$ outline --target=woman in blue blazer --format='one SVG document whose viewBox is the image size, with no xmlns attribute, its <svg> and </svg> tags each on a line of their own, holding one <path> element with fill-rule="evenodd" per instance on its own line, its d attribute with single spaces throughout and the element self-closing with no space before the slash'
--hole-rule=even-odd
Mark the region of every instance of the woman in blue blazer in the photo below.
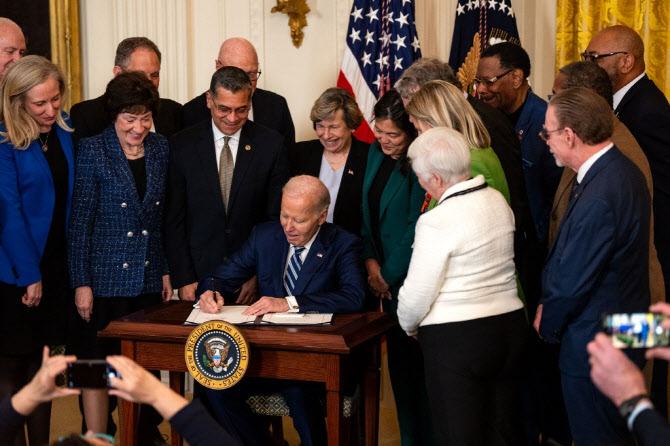
<svg viewBox="0 0 670 446">
<path fill-rule="evenodd" d="M 119 74 L 108 84 L 104 98 L 111 125 L 97 136 L 82 140 L 78 150 L 74 195 L 68 235 L 68 251 L 72 286 L 75 290 L 75 303 L 78 315 L 71 349 L 80 358 L 103 358 L 108 355 L 121 353 L 119 343 L 97 337 L 97 331 L 104 329 L 111 320 L 169 299 L 172 295 L 162 233 L 162 227 L 168 154 L 168 144 L 164 137 L 151 132 L 152 118 L 158 106 L 158 93 L 155 87 L 144 75 L 134 72 Z M 107 391 L 82 391 L 87 427 L 96 432 L 106 432 L 108 399 Z"/>
<path fill-rule="evenodd" d="M 68 117 L 60 110 L 66 91 L 66 84 L 60 68 L 40 56 L 27 56 L 15 63 L 5 75 L 0 91 L 0 220 L 0 397 L 16 392 L 30 380 L 40 366 L 42 346 L 64 344 L 67 298 L 69 284 L 67 265 L 66 232 L 74 181 L 73 150 Z M 45 444 L 49 442 L 50 404 L 42 404 L 28 419 L 28 431 L 31 444 Z"/>
<path fill-rule="evenodd" d="M 364 247 L 363 253 L 368 273 L 368 282 L 373 293 L 381 299 L 384 310 L 396 316 L 398 292 L 406 276 L 411 258 L 415 225 L 421 212 L 425 194 L 411 168 L 407 154 L 408 147 L 416 136 L 416 131 L 405 111 L 400 95 L 394 90 L 389 90 L 374 107 L 375 119 L 373 128 L 377 141 L 370 147 L 363 187 L 362 205 L 363 215 L 362 236 Z M 423 361 L 418 342 L 397 327 L 387 335 L 389 371 L 397 409 L 402 445 L 432 445 L 432 430 L 426 390 L 424 384 Z"/>
</svg>

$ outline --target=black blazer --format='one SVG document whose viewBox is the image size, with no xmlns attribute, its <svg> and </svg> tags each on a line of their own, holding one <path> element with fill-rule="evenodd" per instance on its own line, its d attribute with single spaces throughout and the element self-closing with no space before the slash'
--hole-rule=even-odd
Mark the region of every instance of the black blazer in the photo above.
<svg viewBox="0 0 670 446">
<path fill-rule="evenodd" d="M 352 145 L 344 167 L 344 171 L 334 208 L 333 223 L 354 234 L 360 236 L 362 221 L 362 211 L 361 206 L 363 182 L 367 163 L 369 144 L 361 141 L 352 136 Z M 318 139 L 296 143 L 293 149 L 289 151 L 289 163 L 292 176 L 305 174 L 318 177 L 320 172 L 323 150 L 323 145 Z"/>
<path fill-rule="evenodd" d="M 252 97 L 252 104 L 254 117 L 253 121 L 278 132 L 283 136 L 285 147 L 290 149 L 295 143 L 295 131 L 289 108 L 285 98 L 273 92 L 257 88 Z M 182 110 L 181 122 L 184 128 L 194 125 L 202 121 L 211 119 L 211 114 L 206 102 L 206 93 L 203 93 L 185 104 Z"/>
<path fill-rule="evenodd" d="M 77 150 L 80 141 L 84 138 L 99 135 L 110 124 L 104 106 L 104 99 L 102 95 L 100 97 L 78 103 L 72 106 L 70 115 L 74 131 L 72 137 L 75 150 Z M 157 133 L 169 138 L 181 129 L 181 113 L 182 105 L 170 99 L 161 98 L 159 101 L 158 112 L 154 119 L 154 125 Z"/>
<path fill-rule="evenodd" d="M 166 235 L 166 249 L 173 285 L 178 287 L 197 282 L 211 272 L 242 245 L 256 224 L 278 218 L 281 200 L 281 190 L 288 177 L 288 164 L 282 138 L 278 133 L 249 121 L 243 126 L 235 164 L 228 208 L 224 209 L 216 160 L 211 119 L 181 131 L 170 140 L 170 155 L 168 169 L 167 202 L 165 229 Z"/>
<path fill-rule="evenodd" d="M 170 423 L 191 446 L 208 446 L 213 444 L 217 444 L 229 446 L 242 446 L 241 442 L 222 427 L 204 407 L 199 399 L 195 399 L 190 403 L 175 414 L 169 421 Z"/>
<path fill-rule="evenodd" d="M 670 444 L 670 427 L 666 419 L 657 411 L 653 409 L 649 409 L 641 411 L 633 422 L 633 432 L 636 438 L 639 442 L 640 446 L 665 446 Z"/>
<path fill-rule="evenodd" d="M 663 270 L 666 283 L 670 283 L 670 233 L 667 229 L 670 225 L 670 133 L 667 129 L 670 125 L 670 106 L 662 91 L 645 75 L 624 96 L 616 109 L 615 113 L 633 135 L 647 157 L 651 170 L 654 190 L 653 208 L 655 229 L 655 243 Z"/>
</svg>

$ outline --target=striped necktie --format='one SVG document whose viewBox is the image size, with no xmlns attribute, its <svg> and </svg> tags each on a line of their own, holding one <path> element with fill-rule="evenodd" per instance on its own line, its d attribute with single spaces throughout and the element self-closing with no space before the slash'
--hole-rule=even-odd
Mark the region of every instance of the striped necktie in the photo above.
<svg viewBox="0 0 670 446">
<path fill-rule="evenodd" d="M 224 145 L 220 156 L 219 167 L 219 177 L 224 207 L 227 213 L 228 208 L 230 191 L 232 182 L 234 167 L 234 163 L 231 149 L 229 145 L 230 136 L 224 136 Z"/>
<path fill-rule="evenodd" d="M 289 261 L 284 278 L 284 286 L 287 296 L 292 296 L 296 286 L 299 272 L 300 272 L 302 265 L 301 253 L 305 250 L 305 246 L 294 246 L 294 252 Z"/>
</svg>

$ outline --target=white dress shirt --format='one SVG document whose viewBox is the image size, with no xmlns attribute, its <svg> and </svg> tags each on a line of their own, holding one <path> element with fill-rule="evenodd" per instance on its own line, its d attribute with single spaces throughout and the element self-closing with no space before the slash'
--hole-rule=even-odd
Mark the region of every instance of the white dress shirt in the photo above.
<svg viewBox="0 0 670 446">
<path fill-rule="evenodd" d="M 232 153 L 233 163 L 237 162 L 236 161 L 237 152 L 240 140 L 241 128 L 235 133 L 232 135 L 226 135 L 220 131 L 212 120 L 212 128 L 214 139 L 216 155 L 217 169 L 219 168 L 221 155 L 225 143 L 224 138 L 226 136 L 230 136 L 229 145 L 230 149 Z"/>
<path fill-rule="evenodd" d="M 305 263 L 304 262 L 315 239 L 320 231 L 320 227 L 312 237 L 303 247 L 305 248 L 300 254 L 301 262 Z M 286 298 L 289 308 L 288 312 L 299 312 L 299 306 L 294 296 L 286 296 Z M 285 276 L 290 260 L 293 255 L 295 251 L 295 246 L 290 244 L 288 254 L 286 259 L 283 277 Z"/>
<path fill-rule="evenodd" d="M 594 154 L 582 164 L 578 170 L 577 177 L 577 182 L 581 183 L 585 176 L 588 171 L 597 160 L 613 147 L 613 143 L 610 144 Z"/>
<path fill-rule="evenodd" d="M 613 109 L 616 110 L 621 101 L 627 92 L 639 81 L 643 78 L 646 73 L 646 71 L 640 75 L 627 84 L 618 91 L 613 95 Z"/>
</svg>

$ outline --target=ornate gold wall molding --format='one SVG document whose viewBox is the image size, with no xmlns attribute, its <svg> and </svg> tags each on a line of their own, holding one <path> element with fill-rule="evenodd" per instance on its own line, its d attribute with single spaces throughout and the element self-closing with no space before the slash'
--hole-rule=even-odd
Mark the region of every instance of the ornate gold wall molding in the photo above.
<svg viewBox="0 0 670 446">
<path fill-rule="evenodd" d="M 307 26 L 306 15 L 310 12 L 310 8 L 306 5 L 306 0 L 277 0 L 277 5 L 272 8 L 271 13 L 281 12 L 288 15 L 289 17 L 288 23 L 290 28 L 290 32 L 293 44 L 297 48 L 301 47 L 304 36 L 302 29 Z"/>
<path fill-rule="evenodd" d="M 569 63 L 580 60 L 580 54 L 586 47 L 592 36 L 602 28 L 618 24 L 626 25 L 636 30 L 643 39 L 645 46 L 645 62 L 648 75 L 664 93 L 666 97 L 670 97 L 670 32 L 668 27 L 670 19 L 670 2 L 666 0 L 557 0 L 556 65 L 557 69 Z"/>
<path fill-rule="evenodd" d="M 61 67 L 67 80 L 69 94 L 66 102 L 63 106 L 64 110 L 69 110 L 71 105 L 82 100 L 82 78 L 80 53 L 79 9 L 77 0 L 49 0 L 50 14 L 51 44 L 52 61 Z"/>
</svg>

